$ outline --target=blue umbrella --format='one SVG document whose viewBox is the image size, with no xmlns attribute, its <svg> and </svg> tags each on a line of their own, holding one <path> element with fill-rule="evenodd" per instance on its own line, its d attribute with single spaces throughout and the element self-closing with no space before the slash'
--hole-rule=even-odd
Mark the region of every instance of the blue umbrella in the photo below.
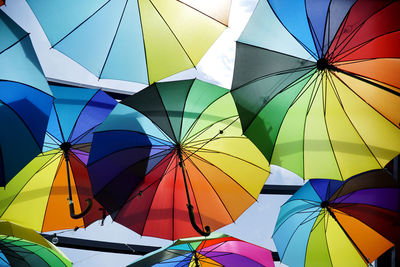
<svg viewBox="0 0 400 267">
<path fill-rule="evenodd" d="M 0 75 L 0 122 L 2 126 L 0 133 L 0 186 L 5 186 L 18 171 L 20 170 L 41 151 L 43 145 L 46 127 L 51 109 L 53 100 L 52 94 L 35 53 L 28 34 L 0 10 L 0 64 L 1 68 Z"/>
</svg>

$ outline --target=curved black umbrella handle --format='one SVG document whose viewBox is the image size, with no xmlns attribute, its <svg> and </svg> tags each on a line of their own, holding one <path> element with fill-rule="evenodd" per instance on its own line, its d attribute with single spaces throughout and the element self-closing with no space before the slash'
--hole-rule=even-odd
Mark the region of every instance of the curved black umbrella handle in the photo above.
<svg viewBox="0 0 400 267">
<path fill-rule="evenodd" d="M 87 215 L 91 208 L 93 203 L 91 199 L 89 198 L 87 198 L 86 201 L 88 205 L 84 211 L 79 214 L 75 214 L 73 201 L 71 200 L 69 201 L 70 217 L 74 219 L 78 219 L 84 217 L 86 215 Z"/>
<path fill-rule="evenodd" d="M 195 217 L 193 209 L 193 206 L 190 204 L 187 205 L 188 208 L 190 220 L 191 223 L 193 228 L 200 234 L 203 236 L 209 236 L 211 231 L 209 226 L 204 226 L 205 232 L 199 227 L 197 225 L 195 221 Z"/>
</svg>

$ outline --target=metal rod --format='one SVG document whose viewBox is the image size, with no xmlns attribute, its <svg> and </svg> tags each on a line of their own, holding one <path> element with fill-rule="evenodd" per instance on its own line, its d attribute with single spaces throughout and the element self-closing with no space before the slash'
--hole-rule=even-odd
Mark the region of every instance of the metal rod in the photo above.
<svg viewBox="0 0 400 267">
<path fill-rule="evenodd" d="M 74 219 L 79 219 L 87 215 L 91 208 L 93 203 L 91 199 L 89 198 L 86 199 L 87 204 L 88 204 L 86 208 L 81 213 L 77 214 L 75 214 L 74 205 L 72 198 L 72 191 L 70 178 L 69 163 L 70 163 L 69 158 L 69 150 L 68 143 L 66 146 L 64 142 L 61 147 L 64 153 L 65 162 L 66 162 L 67 177 L 68 185 L 68 191 L 69 197 L 68 199 L 69 203 L 70 217 Z"/>
<path fill-rule="evenodd" d="M 114 253 L 136 255 L 145 255 L 156 250 L 160 249 L 162 247 L 149 246 L 132 244 L 128 244 L 102 241 L 82 239 L 83 238 L 76 238 L 60 236 L 57 235 L 58 242 L 55 245 L 59 247 L 64 247 L 66 248 L 77 249 L 95 251 L 110 253 Z M 41 235 L 49 241 L 51 242 L 54 236 L 53 234 L 46 234 L 42 233 Z M 272 255 L 274 261 L 280 261 L 279 254 L 273 250 Z"/>
<path fill-rule="evenodd" d="M 178 144 L 177 148 L 177 152 L 179 157 L 179 166 L 180 166 L 182 170 L 185 188 L 187 197 L 187 202 L 188 200 L 187 206 L 189 214 L 190 221 L 192 225 L 192 226 L 197 232 L 203 236 L 209 236 L 211 232 L 211 230 L 209 226 L 204 226 L 205 231 L 204 231 L 198 226 L 197 225 L 195 221 L 194 209 L 192 205 L 191 204 L 189 191 L 186 178 L 186 174 L 184 168 L 182 154 L 180 146 Z"/>
<path fill-rule="evenodd" d="M 330 66 L 329 69 L 348 75 L 359 80 L 367 83 L 377 87 L 388 92 L 393 94 L 397 96 L 400 96 L 400 93 L 383 85 L 377 83 L 362 77 L 356 74 L 343 70 L 333 66 Z"/>
</svg>

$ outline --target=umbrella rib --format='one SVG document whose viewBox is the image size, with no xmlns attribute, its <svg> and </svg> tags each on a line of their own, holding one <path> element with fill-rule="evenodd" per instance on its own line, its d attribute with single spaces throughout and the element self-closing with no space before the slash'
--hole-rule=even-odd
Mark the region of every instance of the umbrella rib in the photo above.
<svg viewBox="0 0 400 267">
<path fill-rule="evenodd" d="M 321 54 L 323 52 L 322 49 L 322 47 L 317 37 L 316 36 L 315 27 L 314 29 L 313 25 L 310 20 L 308 13 L 307 8 L 305 8 L 305 11 L 307 19 L 307 23 L 309 27 L 312 38 L 314 45 L 315 48 L 319 48 L 321 50 Z M 318 58 L 322 57 L 319 55 L 318 55 L 317 54 Z M 326 24 L 325 26 L 324 29 L 326 28 Z M 326 21 L 324 22 L 326 23 Z M 314 37 L 315 35 L 315 39 Z M 318 54 L 318 50 L 317 53 Z"/>
<path fill-rule="evenodd" d="M 298 225 L 293 233 L 289 239 L 289 241 L 288 241 L 286 246 L 282 254 L 281 261 L 282 261 L 285 256 L 288 246 L 291 241 L 291 240 L 295 234 L 304 223 L 305 222 L 316 212 L 318 211 L 313 211 L 315 212 L 312 212 Z M 281 227 L 283 224 L 282 222 Z M 292 217 L 294 215 L 293 213 Z M 318 217 L 317 215 L 316 219 Z M 310 221 L 313 219 L 309 220 Z"/>
<path fill-rule="evenodd" d="M 253 166 L 265 171 L 266 170 L 265 169 L 245 159 L 241 158 L 237 156 L 234 156 L 230 154 L 224 152 L 208 149 L 198 149 L 194 152 L 191 152 L 190 157 L 188 155 L 187 159 L 188 159 L 193 156 L 198 158 L 198 159 L 206 162 L 210 164 L 211 164 L 210 162 L 203 160 L 204 159 L 196 154 L 196 153 L 200 151 L 200 152 L 207 153 L 212 153 L 221 154 L 229 157 L 234 158 Z M 188 150 L 187 147 L 185 147 L 185 150 Z M 244 139 L 239 137 L 238 137 L 238 139 Z M 271 172 L 267 171 L 266 172 L 270 173 Z M 228 138 L 223 138 L 226 139 Z"/>
<path fill-rule="evenodd" d="M 334 152 L 334 150 L 332 140 L 330 136 L 329 130 L 327 124 L 326 107 L 327 99 L 327 90 L 325 87 L 325 98 L 323 101 L 324 101 L 324 117 L 323 115 L 324 121 L 326 123 L 324 123 L 327 135 L 328 135 L 328 138 L 329 144 L 331 148 L 332 154 L 335 160 L 338 171 L 342 180 L 344 180 L 342 172 L 339 166 L 339 163 L 336 155 Z M 329 80 L 329 75 L 326 75 L 326 79 L 328 83 Z M 324 86 L 327 87 L 327 84 Z M 334 86 L 334 84 L 331 85 Z"/>
<path fill-rule="evenodd" d="M 326 58 L 328 61 L 332 61 L 333 59 L 333 55 L 336 50 L 340 45 L 338 41 L 335 41 L 336 38 L 340 38 L 336 36 L 340 36 L 344 31 L 344 27 L 339 27 L 339 28 L 336 33 L 335 33 L 329 48 L 328 46 L 328 53 L 326 57 Z M 343 25 L 347 22 L 349 14 L 347 13 L 345 17 L 343 18 L 342 25 Z M 332 46 L 332 42 L 334 42 L 335 43 L 334 48 L 331 49 L 332 52 L 329 55 L 330 46 L 331 48 Z"/>
<path fill-rule="evenodd" d="M 81 138 L 85 135 L 86 135 L 88 131 L 89 131 L 97 126 L 98 126 L 98 124 L 92 128 L 90 129 L 89 129 L 73 140 L 70 140 L 77 124 L 80 118 L 80 117 L 86 108 L 93 99 L 100 91 L 99 90 L 91 96 L 89 100 L 86 101 L 85 105 L 81 108 L 77 117 L 74 122 L 74 124 L 71 131 L 70 135 L 67 140 L 67 142 L 69 142 L 72 144 L 74 140 L 77 140 L 77 138 Z"/>
<path fill-rule="evenodd" d="M 328 6 L 326 19 L 325 21 L 323 37 L 322 52 L 322 57 L 326 57 L 327 55 L 325 54 L 329 49 L 330 31 L 331 27 L 330 19 L 331 17 L 331 6 L 332 2 L 330 2 Z M 325 37 L 327 37 L 327 41 L 326 39 Z"/>
<path fill-rule="evenodd" d="M 212 189 L 213 191 L 220 201 L 220 202 L 224 207 L 224 208 L 231 219 L 232 222 L 234 222 L 233 216 L 231 214 L 227 208 L 224 202 L 216 191 L 215 189 L 207 178 L 204 174 L 198 167 L 190 158 L 189 160 L 193 165 L 199 172 L 204 178 Z M 230 176 L 229 177 L 233 180 Z M 228 176 L 225 172 L 224 174 L 226 174 Z M 190 177 L 189 180 L 190 182 Z M 194 190 L 193 193 L 194 195 Z M 246 192 L 248 193 L 247 190 Z M 189 175 L 188 176 L 189 178 Z"/>
<path fill-rule="evenodd" d="M 53 101 L 53 107 L 54 113 L 56 117 L 57 123 L 58 128 L 60 132 L 62 140 L 58 140 L 61 142 L 59 143 L 64 143 L 65 141 L 65 139 L 63 131 L 61 127 L 61 123 L 56 107 L 55 103 Z"/>
<path fill-rule="evenodd" d="M 136 162 L 136 163 L 129 166 L 130 167 L 138 163 L 144 161 L 142 160 L 153 159 L 159 157 L 159 155 L 165 151 L 166 150 L 164 150 L 160 152 L 156 154 L 155 154 L 150 157 L 140 160 L 142 161 Z M 160 180 L 162 179 L 162 175 L 161 178 L 157 179 L 144 189 L 140 191 L 144 192 L 148 189 L 154 184 Z M 135 196 L 131 196 L 123 203 L 126 203 L 137 197 L 139 195 L 133 195 Z M 170 155 L 170 152 L 169 152 L 167 156 Z M 164 174 L 169 173 L 167 172 L 163 174 L 166 175 Z M 120 173 L 116 175 L 117 177 Z M 159 165 L 160 164 L 156 165 L 159 166 Z M 101 192 L 100 190 L 99 194 Z M 168 156 L 171 157 L 173 156 Z M 163 154 L 162 156 L 164 156 Z M 166 169 L 168 169 L 167 167 Z M 121 206 L 123 206 L 122 204 Z"/>
<path fill-rule="evenodd" d="M 369 16 L 370 17 L 365 18 L 363 22 L 361 23 L 349 34 L 348 35 L 338 46 L 342 46 L 342 48 L 341 48 L 333 59 L 334 60 L 336 60 L 338 56 L 342 54 L 342 53 L 345 48 L 350 42 L 357 34 L 367 21 L 375 15 L 377 14 L 392 4 L 389 1 L 389 3 L 378 10 L 374 13 Z M 346 16 L 346 21 L 347 21 L 349 13 Z M 344 31 L 344 26 L 343 29 Z M 344 23 L 343 25 L 345 25 Z"/>
<path fill-rule="evenodd" d="M 393 30 L 393 31 L 382 34 L 361 43 L 356 46 L 349 49 L 345 51 L 342 51 L 342 53 L 337 55 L 334 59 L 335 59 L 336 62 L 340 63 L 340 59 L 341 60 L 347 56 L 348 56 L 360 49 L 361 49 L 366 45 L 377 39 L 386 35 L 387 35 L 398 32 L 398 30 Z"/>
<path fill-rule="evenodd" d="M 89 16 L 84 20 L 68 33 L 58 41 L 54 43 L 51 47 L 52 48 L 53 48 L 57 45 L 62 41 L 76 30 L 87 21 L 92 17 L 98 12 L 112 0 L 109 0 L 106 2 L 94 12 L 94 13 Z"/>
<path fill-rule="evenodd" d="M 189 138 L 183 140 L 183 143 L 193 143 L 195 139 L 202 135 L 205 132 L 211 128 L 215 125 L 222 122 L 227 121 L 231 119 L 236 118 L 233 122 L 232 122 L 227 126 L 231 126 L 234 122 L 238 120 L 239 116 L 238 115 L 234 115 L 229 117 L 228 117 L 215 121 L 193 135 L 191 137 L 190 135 L 190 134 L 194 128 L 195 124 L 196 125 L 198 121 L 197 119 L 196 122 L 193 123 L 191 129 L 187 132 L 186 136 L 190 136 Z M 222 130 L 225 130 L 229 127 L 226 127 Z"/>
<path fill-rule="evenodd" d="M 156 82 L 156 84 L 155 84 L 157 95 L 158 95 L 166 116 L 168 123 L 169 126 L 172 132 L 173 136 L 174 137 L 169 137 L 165 132 L 165 135 L 166 137 L 173 138 L 174 143 L 176 144 L 180 143 L 175 135 L 174 129 L 171 122 L 170 117 L 168 113 L 168 109 L 166 107 L 162 97 L 159 91 L 159 89 Z M 147 117 L 148 118 L 155 124 L 160 131 L 164 134 L 164 131 L 159 127 L 157 123 L 154 122 L 151 118 Z M 192 83 L 194 82 L 193 80 Z M 151 0 L 150 1 L 151 3 Z"/>
<path fill-rule="evenodd" d="M 46 217 L 48 205 L 49 205 L 50 193 L 49 192 L 48 197 L 47 195 L 46 206 L 44 210 L 43 221 L 41 225 L 41 231 L 39 232 L 43 232 L 44 220 L 45 216 Z M 63 161 L 61 157 L 61 161 L 60 159 L 56 172 L 54 173 L 57 174 L 61 167 Z M 52 182 L 52 185 L 50 187 L 50 192 L 51 192 L 52 189 L 55 181 L 55 175 L 54 178 Z"/>
<path fill-rule="evenodd" d="M 280 94 L 288 90 L 289 90 L 289 88 L 298 84 L 304 80 L 308 78 L 311 78 L 314 73 L 312 72 L 304 75 L 300 78 L 296 80 L 291 84 L 288 85 L 284 88 L 271 99 L 273 99 L 279 95 Z M 288 112 L 288 111 L 293 104 L 304 94 L 305 90 L 301 90 L 303 91 L 297 96 L 295 98 L 292 102 L 291 104 L 286 111 L 284 116 L 285 118 Z M 269 102 L 261 106 L 257 112 L 255 112 L 256 115 L 250 120 L 249 125 L 250 125 L 254 122 L 257 117 L 257 116 L 259 113 Z M 276 143 L 276 138 L 272 147 L 272 149 L 273 151 Z M 281 123 L 279 127 L 278 132 L 279 133 L 282 123 Z M 244 132 L 248 131 L 246 130 L 248 129 L 243 129 Z"/>
<path fill-rule="evenodd" d="M 122 10 L 120 18 L 116 29 L 110 46 L 107 53 L 106 57 L 103 64 L 99 75 L 99 79 L 101 79 L 102 74 L 104 70 L 105 66 L 106 65 L 110 54 L 112 49 L 118 32 L 123 18 L 124 16 L 128 1 L 129 0 L 126 0 L 124 6 L 123 10 Z"/>
<path fill-rule="evenodd" d="M 329 81 L 331 84 L 337 98 L 342 108 L 344 113 L 351 124 L 354 130 L 357 134 L 364 144 L 365 146 L 371 154 L 372 156 L 381 168 L 384 168 L 373 153 L 371 149 L 364 139 L 358 131 L 350 118 L 347 113 L 344 107 L 338 91 L 333 80 L 331 75 L 329 75 Z M 348 85 L 341 80 L 340 79 L 340 78 L 335 75 L 339 80 L 343 82 L 344 85 L 346 85 L 347 88 L 357 96 L 351 88 L 347 86 Z M 387 120 L 384 116 L 381 117 L 385 118 Z"/>
<path fill-rule="evenodd" d="M 198 136 L 211 127 L 215 124 L 216 124 L 227 119 L 232 118 L 236 116 L 227 117 L 229 118 L 224 118 L 220 120 L 213 123 L 207 127 L 202 130 L 198 133 L 192 136 L 189 138 L 190 135 L 194 128 L 197 124 L 199 121 L 201 117 L 207 109 L 217 101 L 228 94 L 230 92 L 227 92 L 225 93 L 213 101 L 205 107 L 203 109 L 196 119 L 192 124 L 188 130 L 186 134 L 182 140 L 182 143 L 186 143 L 195 138 L 196 135 Z"/>
<path fill-rule="evenodd" d="M 397 96 L 400 96 L 400 92 L 397 91 L 389 88 L 378 83 L 376 83 L 366 78 L 369 78 L 361 75 L 350 72 L 337 68 L 334 69 L 334 70 L 341 73 L 345 74 L 353 78 L 357 79 L 366 83 L 374 86 L 380 89 L 384 90 Z M 339 77 L 336 78 L 340 79 Z"/>
<path fill-rule="evenodd" d="M 220 24 L 226 27 L 227 27 L 229 26 L 224 23 L 212 17 L 206 13 L 202 12 L 201 10 L 189 5 L 189 4 L 186 3 L 181 1 L 182 0 L 178 0 L 178 2 L 186 6 L 187 6 L 192 9 L 195 10 L 203 15 Z M 230 14 L 230 7 L 232 6 L 229 6 L 228 14 L 229 12 Z"/>
<path fill-rule="evenodd" d="M 1 54 L 14 46 L 19 43 L 24 39 L 30 35 L 31 34 L 27 33 L 25 34 L 19 39 L 7 47 L 1 51 L 0 50 L 0 54 Z"/>
<path fill-rule="evenodd" d="M 239 186 L 246 192 L 256 201 L 258 200 L 252 196 L 247 190 L 234 179 L 229 175 L 222 170 L 217 166 L 213 164 L 205 159 L 199 156 L 195 155 L 195 159 L 196 157 L 197 159 L 206 163 L 218 169 L 218 170 L 226 175 L 231 178 L 232 182 L 233 181 Z M 187 159 L 191 160 L 188 158 L 187 158 Z"/>
<path fill-rule="evenodd" d="M 306 173 L 305 165 L 306 167 L 304 152 L 306 138 L 305 140 L 306 130 L 307 117 L 309 112 L 309 111 L 316 96 L 318 89 L 318 85 L 317 87 L 315 81 L 316 77 L 309 85 L 304 91 L 303 89 L 303 94 L 305 94 L 305 91 L 310 89 L 311 88 L 311 84 L 313 84 L 313 86 L 310 99 L 309 99 L 306 113 L 304 119 L 303 130 L 302 137 L 303 135 L 302 146 L 302 169 L 303 177 L 305 177 L 305 171 Z M 294 104 L 301 96 L 300 95 L 298 99 L 297 97 L 293 103 Z M 320 75 L 318 72 L 318 76 Z M 322 83 L 322 78 L 321 81 Z"/>
<path fill-rule="evenodd" d="M 145 146 L 139 146 L 124 148 L 113 152 L 109 154 L 104 156 L 105 157 L 100 158 L 95 161 L 91 162 L 90 165 L 92 165 L 97 162 L 113 154 L 118 153 L 125 150 L 134 148 L 138 148 L 142 147 L 143 148 L 147 148 L 151 146 L 152 147 L 158 147 L 154 145 L 147 145 Z M 163 140 L 158 138 L 150 135 L 148 135 L 144 133 L 136 131 L 131 131 L 151 138 L 148 139 L 154 138 L 152 139 L 159 141 L 157 140 L 165 141 Z M 164 144 L 162 145 L 159 146 L 166 146 L 171 147 L 170 144 Z M 114 131 L 114 130 L 107 130 L 109 131 L 104 131 L 100 133 L 110 132 Z M 120 130 L 116 130 L 115 131 L 119 131 Z M 162 143 L 164 142 L 159 142 Z M 101 132 L 97 132 L 99 133 Z"/>
<path fill-rule="evenodd" d="M 181 114 L 180 122 L 179 137 L 180 142 L 181 142 L 182 130 L 183 123 L 185 110 L 186 110 L 186 106 L 188 98 L 190 91 L 192 88 L 194 84 L 195 80 L 192 80 L 188 90 L 185 97 L 183 108 Z M 198 117 L 195 122 L 196 122 L 199 117 L 200 117 L 202 113 L 198 116 Z M 193 125 L 194 124 L 190 125 L 193 126 Z"/>
<path fill-rule="evenodd" d="M 271 6 L 271 9 L 275 16 L 281 24 L 282 25 L 285 30 L 286 28 L 287 33 L 291 35 L 308 53 L 315 58 L 318 58 L 318 55 L 315 55 L 313 51 L 312 51 L 305 45 L 295 36 L 287 29 L 286 25 L 282 21 L 273 8 Z"/>
<path fill-rule="evenodd" d="M 311 88 L 311 83 L 313 86 L 313 88 L 311 94 L 310 101 L 309 101 L 307 109 L 306 114 L 305 120 L 307 120 L 307 117 L 315 100 L 319 89 L 322 83 L 323 79 L 323 74 L 319 73 L 318 73 L 314 80 L 310 83 L 310 87 L 308 88 Z M 318 83 L 316 82 L 317 78 L 320 78 Z M 298 99 L 297 97 L 296 102 Z"/>
<path fill-rule="evenodd" d="M 159 181 L 161 181 L 157 184 L 157 188 L 155 190 L 154 196 L 156 194 L 161 182 L 165 175 L 167 170 L 169 169 L 172 164 L 173 159 L 172 161 L 173 156 L 172 155 L 169 159 L 169 160 L 168 164 L 160 178 L 155 180 L 154 182 L 143 190 L 142 190 L 143 192 Z M 148 211 L 144 220 L 143 228 L 142 229 L 141 234 L 143 234 L 147 223 L 147 218 L 148 218 L 150 213 L 151 207 L 153 204 L 155 197 L 154 197 L 152 198 L 151 199 L 151 203 L 150 203 Z M 135 198 L 137 196 L 132 196 L 134 197 L 129 197 L 121 206 L 121 207 L 123 206 L 129 201 Z"/>
<path fill-rule="evenodd" d="M 289 110 L 300 97 L 304 94 L 307 89 L 302 89 L 299 95 L 295 97 L 290 105 L 287 109 L 283 117 L 282 121 L 279 126 L 276 137 L 278 136 L 280 131 L 281 130 L 284 119 L 287 115 L 289 111 Z M 308 76 L 307 74 L 301 78 L 297 80 L 292 84 L 287 86 L 286 89 L 281 91 L 282 92 L 288 90 L 287 88 L 288 88 L 295 85 L 308 78 Z M 272 145 L 271 154 L 271 158 L 267 160 L 271 160 L 272 159 L 272 155 L 275 148 L 276 144 L 278 138 L 275 138 L 275 139 Z M 257 115 L 256 114 L 249 124 L 250 125 L 252 124 L 255 119 L 256 119 Z M 310 78 L 312 77 L 312 74 L 309 74 Z M 265 107 L 264 105 L 260 110 Z M 277 96 L 279 94 L 278 92 Z M 310 86 L 309 84 L 308 87 Z M 257 114 L 259 113 L 258 111 Z"/>
<path fill-rule="evenodd" d="M 46 136 L 48 137 L 53 141 L 53 145 L 57 145 L 57 149 L 58 148 L 60 144 L 59 144 L 60 142 L 57 138 L 50 133 L 51 132 L 46 131 Z M 49 144 L 51 144 L 50 142 Z"/>
<path fill-rule="evenodd" d="M 32 130 L 27 124 L 23 118 L 10 106 L 2 101 L 0 101 L 3 105 L 7 106 L 7 107 L 13 114 L 19 118 L 19 121 L 23 123 L 25 127 L 25 129 L 27 129 L 35 143 L 39 149 L 40 151 L 42 147 L 40 144 L 39 144 L 34 135 L 32 132 Z"/>
<path fill-rule="evenodd" d="M 307 207 L 304 208 L 300 210 L 293 213 L 289 216 L 281 223 L 280 223 L 279 227 L 275 228 L 273 234 L 274 236 L 278 230 L 292 217 L 297 214 L 305 214 L 309 213 L 310 215 L 308 216 L 310 216 L 314 213 L 318 211 L 316 210 L 311 210 L 314 209 L 319 209 L 319 204 L 318 206 L 313 204 L 311 206 Z M 285 204 L 281 206 L 282 209 L 286 203 L 287 204 L 288 202 L 285 203 Z"/>
<path fill-rule="evenodd" d="M 176 40 L 179 44 L 194 68 L 196 68 L 194 63 L 190 57 L 188 53 L 180 41 L 172 30 L 170 26 L 159 11 L 154 4 L 152 0 L 148 0 L 159 15 L 162 20 L 163 20 L 165 24 L 168 28 L 173 36 L 174 36 Z"/>
<path fill-rule="evenodd" d="M 362 257 L 363 260 L 369 264 L 371 264 L 370 263 L 369 259 L 368 259 L 350 236 L 344 228 L 336 217 L 336 216 L 333 212 L 328 206 L 327 208 L 327 212 L 328 210 L 329 214 L 339 226 L 343 232 L 349 240 L 353 246 Z"/>
<path fill-rule="evenodd" d="M 201 146 L 196 150 L 193 152 L 191 152 L 191 154 L 187 156 L 187 159 L 191 157 L 194 154 L 201 149 L 206 145 L 212 141 L 216 138 L 217 138 L 218 135 L 220 135 L 220 132 L 225 130 L 229 127 L 239 119 L 239 115 L 237 118 L 230 123 L 218 133 L 214 136 L 208 140 Z"/>
<path fill-rule="evenodd" d="M 333 211 L 334 209 L 336 213 L 341 214 L 345 216 L 351 217 L 352 218 L 356 220 L 362 224 L 365 225 L 370 228 L 376 232 L 381 236 L 393 243 L 392 241 L 388 239 L 377 231 L 375 231 L 374 226 L 370 225 L 366 222 L 359 219 L 341 210 L 337 209 L 334 207 L 332 207 Z M 365 204 L 362 204 L 368 206 L 377 207 L 377 206 Z M 361 203 L 357 203 L 355 204 L 359 204 Z M 349 205 L 347 206 L 351 206 L 353 205 Z"/>
<path fill-rule="evenodd" d="M 33 174 L 31 176 L 26 182 L 25 185 L 20 188 L 17 193 L 13 194 L 14 196 L 13 195 L 12 199 L 4 209 L 3 213 L 1 214 L 0 215 L 1 216 L 5 213 L 12 204 L 13 202 L 18 196 L 25 186 L 27 184 L 28 184 L 33 177 L 44 168 L 43 166 L 41 167 Z M 52 159 L 54 158 L 53 156 Z"/>
</svg>

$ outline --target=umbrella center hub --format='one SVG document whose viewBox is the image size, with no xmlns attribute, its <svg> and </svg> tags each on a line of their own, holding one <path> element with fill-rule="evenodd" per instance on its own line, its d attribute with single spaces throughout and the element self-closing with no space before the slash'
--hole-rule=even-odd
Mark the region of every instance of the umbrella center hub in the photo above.
<svg viewBox="0 0 400 267">
<path fill-rule="evenodd" d="M 317 62 L 317 69 L 321 71 L 327 69 L 329 69 L 331 66 L 327 60 L 325 59 L 327 58 L 320 58 Z"/>
<path fill-rule="evenodd" d="M 60 149 L 64 151 L 65 153 L 69 151 L 70 150 L 72 146 L 70 142 L 65 142 L 60 145 Z"/>
<path fill-rule="evenodd" d="M 324 202 L 321 202 L 320 206 L 322 207 L 320 208 L 325 208 L 329 206 L 329 202 L 327 201 L 323 201 Z"/>
</svg>

